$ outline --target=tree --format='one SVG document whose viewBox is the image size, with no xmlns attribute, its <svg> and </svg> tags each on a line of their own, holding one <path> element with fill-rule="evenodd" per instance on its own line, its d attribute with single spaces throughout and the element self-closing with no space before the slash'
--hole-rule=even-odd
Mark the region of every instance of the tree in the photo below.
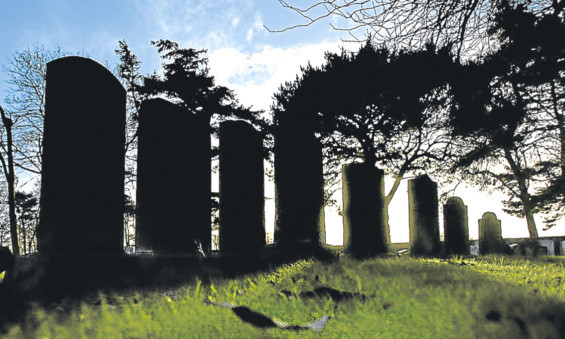
<svg viewBox="0 0 565 339">
<path fill-rule="evenodd" d="M 8 194 L 9 216 L 12 251 L 15 256 L 20 254 L 18 239 L 18 232 L 15 205 L 15 182 L 16 180 L 14 168 L 13 147 L 13 137 L 12 133 L 13 121 L 5 112 L 3 108 L 0 105 L 0 116 L 2 120 L 3 130 L 5 133 L 6 139 L 0 139 L 0 146 L 2 150 L 0 153 L 0 161 L 4 175 L 6 179 L 8 188 Z"/>
<path fill-rule="evenodd" d="M 451 121 L 457 134 L 465 136 L 462 146 L 466 150 L 454 167 L 483 186 L 493 186 L 507 193 L 510 197 L 505 202 L 505 212 L 525 217 L 531 238 L 535 240 L 538 236 L 534 215 L 542 208 L 557 209 L 562 207 L 562 184 L 565 143 L 565 128 L 563 117 L 563 77 L 565 50 L 561 35 L 565 34 L 562 13 L 540 15 L 530 12 L 522 5 L 512 6 L 508 1 L 501 1 L 492 29 L 488 31 L 500 39 L 500 48 L 480 61 L 464 64 L 451 82 L 453 95 Z"/>
<path fill-rule="evenodd" d="M 277 101 L 273 108 L 276 121 L 278 115 L 301 114 L 305 123 L 310 124 L 323 145 L 325 161 L 325 174 L 329 183 L 338 182 L 340 165 L 344 162 L 361 159 L 372 166 L 378 165 L 394 177 L 395 181 L 385 198 L 385 212 L 394 196 L 400 183 L 407 174 L 427 171 L 448 155 L 451 139 L 446 122 L 448 116 L 439 114 L 440 94 L 448 79 L 446 75 L 452 63 L 452 57 L 447 48 L 438 50 L 432 45 L 421 51 L 411 52 L 404 50 L 394 53 L 385 48 L 376 48 L 369 41 L 356 53 L 326 54 L 326 64 L 319 68 L 309 66 L 303 69 L 302 77 L 291 83 L 286 83 L 275 96 Z M 326 197 L 336 190 L 334 186 Z"/>
<path fill-rule="evenodd" d="M 28 254 L 32 252 L 36 249 L 36 237 L 35 235 L 37 223 L 39 219 L 38 200 L 32 193 L 17 191 L 15 194 L 15 202 L 17 217 L 18 215 L 20 241 L 22 246 L 22 254 Z"/>
<path fill-rule="evenodd" d="M 118 73 L 125 83 L 132 109 L 136 113 L 132 115 L 135 120 L 142 101 L 149 98 L 164 97 L 181 107 L 189 114 L 194 116 L 199 129 L 217 137 L 220 122 L 227 119 L 239 119 L 246 120 L 263 130 L 268 124 L 260 117 L 260 113 L 239 105 L 232 91 L 225 87 L 216 85 L 213 77 L 209 73 L 207 59 L 203 57 L 206 51 L 189 48 L 182 48 L 175 42 L 167 40 L 152 41 L 163 61 L 162 67 L 163 75 L 155 73 L 146 77 L 139 74 L 140 62 L 124 41 L 120 42 L 120 46 L 117 52 L 121 61 L 118 67 Z M 208 138 L 208 147 L 202 147 L 212 151 L 207 157 L 211 159 L 217 155 L 217 149 L 212 147 L 210 140 Z M 216 197 L 213 193 L 210 202 L 212 209 L 217 205 Z M 202 244 L 206 252 L 209 248 L 208 239 L 203 239 Z M 135 132 L 130 140 L 135 140 L 136 134 Z M 136 147 L 132 141 L 131 146 Z"/>
<path fill-rule="evenodd" d="M 451 44 L 455 47 L 457 56 L 467 56 L 478 55 L 496 47 L 486 34 L 496 10 L 497 0 L 475 0 L 453 1 L 431 0 L 337 0 L 310 1 L 300 7 L 292 5 L 283 0 L 279 0 L 282 6 L 299 14 L 306 22 L 278 30 L 268 30 L 274 32 L 280 32 L 295 28 L 309 26 L 314 23 L 330 17 L 341 20 L 342 25 L 330 23 L 333 29 L 347 33 L 353 41 L 363 41 L 368 32 L 376 43 L 384 43 L 390 46 L 422 48 L 427 42 L 440 46 Z M 531 0 L 524 2 L 530 10 L 538 13 L 561 12 L 565 6 L 565 0 Z"/>
</svg>

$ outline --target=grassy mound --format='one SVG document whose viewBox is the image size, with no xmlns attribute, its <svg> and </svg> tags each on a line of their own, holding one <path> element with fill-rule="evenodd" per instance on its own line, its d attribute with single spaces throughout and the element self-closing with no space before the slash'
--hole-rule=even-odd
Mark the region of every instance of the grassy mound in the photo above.
<svg viewBox="0 0 565 339">
<path fill-rule="evenodd" d="M 221 338 L 296 337 L 361 338 L 366 337 L 397 338 L 456 338 L 531 337 L 558 338 L 565 333 L 565 292 L 562 282 L 565 277 L 564 262 L 559 258 L 530 260 L 505 257 L 487 257 L 479 259 L 454 258 L 449 260 L 402 257 L 373 259 L 361 261 L 343 258 L 331 263 L 303 260 L 282 266 L 273 272 L 242 276 L 236 279 L 217 279 L 205 284 L 201 282 L 170 290 L 134 290 L 117 294 L 93 296 L 76 303 L 66 301 L 46 307 L 35 306 L 23 322 L 11 325 L 7 330 L 7 337 L 106 338 Z M 308 329 L 259 328 L 243 320 L 229 307 L 216 307 L 224 303 L 247 308 L 277 321 L 295 325 L 303 325 L 330 316 L 327 325 L 319 331 Z"/>
</svg>

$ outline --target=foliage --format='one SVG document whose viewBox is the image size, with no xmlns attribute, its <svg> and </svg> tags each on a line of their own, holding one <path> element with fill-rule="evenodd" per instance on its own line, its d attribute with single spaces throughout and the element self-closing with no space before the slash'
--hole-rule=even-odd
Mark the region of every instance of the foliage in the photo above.
<svg viewBox="0 0 565 339">
<path fill-rule="evenodd" d="M 178 289 L 162 291 L 133 291 L 123 294 L 103 295 L 77 305 L 64 303 L 47 309 L 36 307 L 23 324 L 10 327 L 7 336 L 50 337 L 309 337 L 447 337 L 467 338 L 486 337 L 556 337 L 564 330 L 562 321 L 565 314 L 565 294 L 559 283 L 565 278 L 565 269 L 562 261 L 511 259 L 503 257 L 489 257 L 482 259 L 453 258 L 452 260 L 422 259 L 404 257 L 361 261 L 345 259 L 332 263 L 301 261 L 280 267 L 273 272 L 244 276 L 234 280 L 213 280 L 206 284 L 199 282 Z M 292 324 L 303 324 L 326 315 L 332 316 L 326 327 L 320 332 L 302 331 L 298 332 L 275 329 L 261 330 L 241 321 L 228 308 L 214 307 L 201 302 L 204 298 L 246 306 L 253 310 Z M 338 301 L 328 297 L 307 298 L 303 293 L 320 286 L 329 286 L 338 290 L 359 293 L 356 297 Z"/>
<path fill-rule="evenodd" d="M 34 193 L 28 193 L 20 191 L 16 191 L 15 196 L 15 204 L 18 223 L 19 238 L 21 249 L 21 254 L 28 254 L 34 252 L 36 249 L 36 229 L 39 218 L 39 203 L 38 199 Z"/>
<path fill-rule="evenodd" d="M 526 11 L 525 5 L 512 6 L 506 1 L 502 1 L 494 21 L 494 25 L 488 32 L 500 40 L 500 48 L 479 61 L 469 62 L 458 71 L 451 82 L 452 103 L 451 112 L 451 121 L 457 134 L 466 136 L 461 141 L 462 155 L 455 166 L 465 175 L 483 186 L 493 186 L 504 191 L 510 197 L 505 203 L 505 212 L 526 217 L 531 237 L 538 238 L 533 214 L 542 210 L 562 214 L 562 181 L 565 150 L 565 125 L 563 120 L 565 48 L 559 32 L 565 33 L 562 13 L 539 15 Z M 555 224 L 555 216 L 549 220 L 549 226 Z"/>
<path fill-rule="evenodd" d="M 274 31 L 281 32 L 291 29 L 309 26 L 316 22 L 331 18 L 329 25 L 334 29 L 348 34 L 348 40 L 363 41 L 368 32 L 375 42 L 398 47 L 421 48 L 423 44 L 431 42 L 440 46 L 452 44 L 457 50 L 456 55 L 466 57 L 477 56 L 495 49 L 497 45 L 486 33 L 497 8 L 498 0 L 475 0 L 453 1 L 431 0 L 330 0 L 301 2 L 299 6 L 292 5 L 287 1 L 279 0 L 282 6 L 299 14 L 305 22 Z M 565 1 L 549 0 L 520 1 L 535 13 L 553 13 L 562 11 L 565 6 Z"/>
<path fill-rule="evenodd" d="M 445 90 L 449 74 L 453 65 L 453 57 L 447 48 L 439 49 L 430 44 L 424 49 L 417 51 L 402 50 L 395 52 L 383 47 L 379 48 L 368 42 L 357 52 L 326 53 L 326 63 L 320 67 L 307 66 L 302 69 L 302 75 L 293 82 L 286 82 L 275 95 L 276 101 L 272 108 L 275 122 L 285 116 L 295 116 L 299 123 L 310 126 L 312 133 L 316 133 L 323 147 L 326 185 L 326 201 L 338 188 L 343 162 L 362 160 L 367 163 L 377 165 L 395 178 L 395 182 L 386 196 L 385 212 L 404 176 L 431 172 L 449 156 L 452 140 L 447 123 L 447 116 L 441 109 L 446 99 Z"/>
</svg>

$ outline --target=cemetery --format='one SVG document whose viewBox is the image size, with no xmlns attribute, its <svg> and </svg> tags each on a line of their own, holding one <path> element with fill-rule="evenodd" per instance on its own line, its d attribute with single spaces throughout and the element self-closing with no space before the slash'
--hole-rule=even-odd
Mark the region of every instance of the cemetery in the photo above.
<svg viewBox="0 0 565 339">
<path fill-rule="evenodd" d="M 141 75 L 140 62 L 123 39 L 115 52 L 120 61 L 115 70 L 87 56 L 62 53 L 49 54 L 37 64 L 44 89 L 35 89 L 41 107 L 36 122 L 27 106 L 14 114 L 18 96 L 9 97 L 7 111 L 1 105 L 0 164 L 5 186 L 6 214 L 0 228 L 0 336 L 74 338 L 297 337 L 364 338 L 565 338 L 565 236 L 539 236 L 536 218 L 544 218 L 545 231 L 560 222 L 564 206 L 565 170 L 565 44 L 551 34 L 565 35 L 565 2 L 555 1 L 543 8 L 537 1 L 523 3 L 503 0 L 454 3 L 448 7 L 441 2 L 321 1 L 302 9 L 280 0 L 281 6 L 297 13 L 308 22 L 279 31 L 308 26 L 333 15 L 379 32 L 379 24 L 406 32 L 410 43 L 377 44 L 381 36 L 368 34 L 357 51 L 325 52 L 324 65 L 304 64 L 295 79 L 280 84 L 268 111 L 242 105 L 234 92 L 211 75 L 205 49 L 184 48 L 169 39 L 151 41 L 161 59 L 162 71 Z M 391 243 L 391 203 L 402 182 L 406 182 L 404 210 L 409 242 Z M 477 219 L 473 200 L 456 189 L 463 182 L 488 192 L 503 191 L 502 210 L 489 205 Z M 328 210 L 336 207 L 343 236 L 342 246 L 328 244 Z M 502 237 L 509 226 L 501 212 L 523 218 L 529 238 Z M 492 43 L 483 55 L 467 56 L 469 30 Z M 21 192 L 22 171 L 35 172 L 37 193 Z M 311 17 L 311 9 L 324 9 L 328 13 Z M 36 129 L 21 132 L 22 120 Z M 429 40 L 414 48 L 412 40 Z M 246 32 L 249 44 L 256 31 Z M 362 7 L 349 14 L 352 4 Z M 235 30 L 240 18 L 231 18 Z M 475 27 L 483 15 L 487 22 Z M 445 39 L 446 30 L 456 39 Z M 478 228 L 478 238 L 469 234 Z"/>
<path fill-rule="evenodd" d="M 123 249 L 123 220 L 125 91 L 111 73 L 93 60 L 80 57 L 66 57 L 48 63 L 44 150 L 44 169 L 42 176 L 41 222 L 38 231 L 38 254 L 18 258 L 9 264 L 2 291 L 4 300 L 37 300 L 50 301 L 86 295 L 101 289 L 122 290 L 160 286 L 173 286 L 199 279 L 209 280 L 271 270 L 300 259 L 313 258 L 329 263 L 349 257 L 363 259 L 378 256 L 385 258 L 403 244 L 388 244 L 385 229 L 383 171 L 363 163 L 343 164 L 344 246 L 337 251 L 324 245 L 324 230 L 322 160 L 320 146 L 306 128 L 290 133 L 285 126 L 293 121 L 281 121 L 275 134 L 276 229 L 274 246 L 265 244 L 264 177 L 261 135 L 248 122 L 234 120 L 221 122 L 219 135 L 220 197 L 220 252 L 211 253 L 209 148 L 209 132 L 171 102 L 160 98 L 144 101 L 140 111 L 139 128 L 136 253 L 126 255 Z M 519 253 L 509 245 L 519 239 L 502 239 L 500 221 L 494 213 L 486 212 L 479 222 L 479 241 L 473 244 L 469 239 L 467 208 L 460 197 L 451 197 L 443 208 L 444 242 L 440 241 L 440 223 L 437 185 L 426 174 L 408 181 L 410 242 L 407 246 L 412 257 L 430 258 L 439 257 L 471 258 L 477 255 Z M 565 241 L 559 238 L 540 239 L 538 247 L 525 248 L 531 257 L 543 254 L 562 255 Z M 362 294 L 319 287 L 336 301 Z M 331 317 L 326 316 L 304 327 L 271 325 L 280 328 L 322 329 Z M 247 310 L 229 303 L 231 309 L 246 322 L 255 323 L 238 313 Z M 79 111 L 75 109 L 83 101 L 97 103 Z M 180 152 L 190 154 L 191 158 L 175 156 Z M 173 197 L 173 205 L 161 197 Z M 302 298 L 314 292 L 302 292 Z M 394 304 L 385 302 L 384 309 Z M 92 117 L 107 114 L 103 119 Z"/>
</svg>

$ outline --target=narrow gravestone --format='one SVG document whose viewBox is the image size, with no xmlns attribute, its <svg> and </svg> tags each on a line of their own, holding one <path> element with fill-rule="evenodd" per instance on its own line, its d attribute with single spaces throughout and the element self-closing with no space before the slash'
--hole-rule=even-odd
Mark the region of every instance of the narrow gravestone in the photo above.
<svg viewBox="0 0 565 339">
<path fill-rule="evenodd" d="M 275 242 L 280 246 L 292 249 L 301 244 L 317 245 L 321 242 L 320 238 L 324 224 L 324 190 L 322 155 L 321 145 L 313 133 L 305 126 L 301 120 L 291 116 L 277 119 L 277 125 L 275 129 L 275 143 L 274 147 L 275 155 L 274 165 L 275 173 Z"/>
<path fill-rule="evenodd" d="M 547 255 L 555 255 L 555 248 L 554 241 L 549 239 L 542 239 L 544 240 L 540 240 L 539 242 L 541 246 L 546 248 Z"/>
<path fill-rule="evenodd" d="M 157 98 L 143 102 L 139 114 L 138 141 L 136 217 L 136 245 L 138 251 L 151 250 L 157 253 L 170 254 L 188 254 L 197 252 L 197 243 L 202 241 L 200 233 L 202 229 L 208 229 L 211 238 L 210 215 L 210 161 L 207 141 L 209 133 L 199 125 L 195 116 L 181 107 L 163 99 Z"/>
<path fill-rule="evenodd" d="M 113 255 L 123 253 L 124 161 L 126 106 L 126 92 L 114 75 L 100 64 L 88 58 L 72 56 L 51 61 L 47 64 L 46 89 L 46 108 L 44 122 L 42 185 L 41 189 L 40 218 L 37 234 L 39 251 L 45 254 L 82 256 Z"/>
<path fill-rule="evenodd" d="M 454 255 L 468 255 L 470 250 L 469 236 L 467 207 L 459 197 L 450 197 L 444 207 L 443 211 L 444 217 L 444 232 L 446 253 Z"/>
<path fill-rule="evenodd" d="M 408 182 L 409 220 L 411 251 L 415 255 L 434 255 L 439 253 L 441 246 L 439 235 L 438 196 L 437 184 L 430 179 L 428 175 L 422 175 Z"/>
<path fill-rule="evenodd" d="M 225 252 L 257 252 L 263 248 L 265 244 L 264 191 L 263 141 L 260 135 L 253 126 L 243 121 L 225 121 L 220 124 L 219 175 L 220 208 L 219 212 L 220 220 L 220 251 Z"/>
<path fill-rule="evenodd" d="M 561 241 L 560 244 L 560 248 L 559 246 L 560 251 L 559 254 L 563 256 L 564 254 L 565 256 L 565 241 Z"/>
<path fill-rule="evenodd" d="M 344 233 L 344 250 L 358 257 L 364 257 L 384 253 L 388 251 L 385 228 L 384 197 L 384 172 L 371 165 L 363 163 L 344 164 L 342 168 Z"/>
<path fill-rule="evenodd" d="M 491 212 L 485 212 L 479 222 L 479 247 L 481 255 L 485 254 L 494 253 L 504 253 L 504 242 L 502 237 L 501 228 L 501 221 L 497 219 L 496 215 Z"/>
</svg>

